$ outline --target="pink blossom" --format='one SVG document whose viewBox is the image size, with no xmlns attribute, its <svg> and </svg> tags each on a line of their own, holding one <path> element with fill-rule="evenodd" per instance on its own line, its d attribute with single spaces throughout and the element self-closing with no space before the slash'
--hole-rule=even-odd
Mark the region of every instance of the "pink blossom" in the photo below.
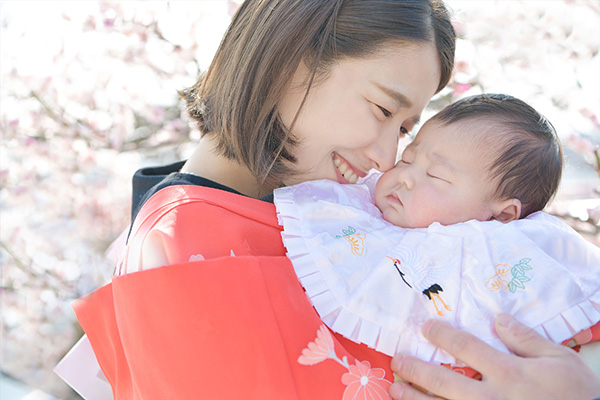
<svg viewBox="0 0 600 400">
<path fill-rule="evenodd" d="M 305 365 L 313 365 L 321 362 L 335 355 L 334 348 L 334 341 L 332 336 L 328 329 L 325 325 L 321 325 L 317 333 L 317 337 L 314 342 L 310 342 L 307 348 L 303 349 L 302 354 L 298 359 L 298 363 Z"/>
<path fill-rule="evenodd" d="M 453 97 L 457 98 L 457 97 L 471 89 L 472 85 L 465 83 L 455 83 L 452 85 L 453 93 Z"/>
<path fill-rule="evenodd" d="M 389 399 L 388 390 L 392 383 L 384 379 L 385 371 L 380 368 L 375 368 L 371 369 L 371 364 L 367 361 L 361 361 L 356 360 L 354 365 L 349 366 L 349 371 L 342 376 L 342 382 L 347 386 L 343 395 L 343 400 L 370 400 Z"/>
</svg>

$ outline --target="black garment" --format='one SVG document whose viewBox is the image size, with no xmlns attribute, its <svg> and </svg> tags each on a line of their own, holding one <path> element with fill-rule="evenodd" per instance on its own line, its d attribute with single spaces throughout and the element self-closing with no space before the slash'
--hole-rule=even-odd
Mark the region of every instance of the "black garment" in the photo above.
<svg viewBox="0 0 600 400">
<path fill-rule="evenodd" d="M 138 170 L 134 175 L 132 183 L 133 187 L 132 192 L 132 221 L 134 221 L 140 209 L 151 196 L 160 190 L 166 187 L 176 185 L 193 185 L 209 187 L 230 192 L 241 195 L 238 191 L 226 186 L 205 178 L 192 174 L 179 172 L 186 161 L 179 162 L 164 166 L 143 168 Z M 268 202 L 273 202 L 273 195 L 272 193 L 259 199 Z"/>
</svg>

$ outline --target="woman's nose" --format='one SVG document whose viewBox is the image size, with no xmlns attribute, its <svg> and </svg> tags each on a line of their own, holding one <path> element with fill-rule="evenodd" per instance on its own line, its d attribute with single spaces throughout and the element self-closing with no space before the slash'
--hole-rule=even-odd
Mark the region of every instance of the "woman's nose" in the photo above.
<svg viewBox="0 0 600 400">
<path fill-rule="evenodd" d="M 369 157 L 373 163 L 372 167 L 382 172 L 385 172 L 389 170 L 395 165 L 398 148 L 398 130 L 394 131 L 389 131 L 382 134 L 377 142 L 370 146 L 370 152 Z"/>
</svg>

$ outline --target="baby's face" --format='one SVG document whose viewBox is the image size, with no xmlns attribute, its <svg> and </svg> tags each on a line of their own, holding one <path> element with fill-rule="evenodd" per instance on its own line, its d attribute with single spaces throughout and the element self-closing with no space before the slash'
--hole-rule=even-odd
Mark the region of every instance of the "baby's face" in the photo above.
<svg viewBox="0 0 600 400">
<path fill-rule="evenodd" d="M 445 127 L 436 122 L 429 121 L 423 127 L 414 140 L 403 152 L 402 158 L 393 169 L 383 174 L 375 188 L 375 203 L 382 212 L 384 219 L 395 225 L 407 228 L 424 228 L 435 222 L 447 225 L 474 219 L 484 221 L 492 218 L 493 201 L 491 201 L 494 185 L 488 174 L 490 162 L 488 151 L 477 146 L 475 140 L 468 140 L 469 134 L 459 122 Z"/>
</svg>

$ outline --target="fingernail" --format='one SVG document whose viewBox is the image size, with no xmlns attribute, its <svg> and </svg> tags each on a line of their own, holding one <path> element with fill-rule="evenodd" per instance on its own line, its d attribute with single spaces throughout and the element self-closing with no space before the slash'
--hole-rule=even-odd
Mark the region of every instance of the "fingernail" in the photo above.
<svg viewBox="0 0 600 400">
<path fill-rule="evenodd" d="M 502 313 L 497 316 L 496 320 L 499 325 L 506 328 L 510 328 L 515 321 L 514 317 L 512 315 L 504 313 Z"/>
<path fill-rule="evenodd" d="M 394 398 L 400 398 L 404 389 L 402 385 L 397 383 L 395 383 L 391 385 L 389 389 L 389 392 L 393 399 Z"/>
<path fill-rule="evenodd" d="M 401 354 L 396 354 L 393 358 L 391 364 L 392 371 L 393 370 L 398 370 L 399 368 L 399 362 L 400 364 L 404 356 Z M 394 375 L 395 377 L 395 372 Z"/>
</svg>

